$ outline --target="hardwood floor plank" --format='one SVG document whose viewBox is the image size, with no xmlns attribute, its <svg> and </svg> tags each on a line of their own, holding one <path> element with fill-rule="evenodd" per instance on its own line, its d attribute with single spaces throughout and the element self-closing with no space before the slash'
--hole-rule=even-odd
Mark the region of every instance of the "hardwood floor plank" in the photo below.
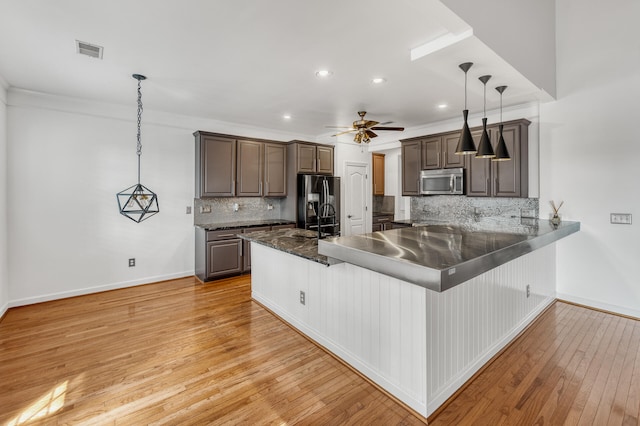
<svg viewBox="0 0 640 426">
<path fill-rule="evenodd" d="M 425 424 L 423 420 L 392 399 L 250 299 L 250 275 L 202 284 L 192 277 L 10 309 L 0 323 L 0 424 L 27 419 L 53 424 L 153 424 L 157 425 L 228 424 L 355 424 L 410 425 Z M 640 414 L 640 322 L 559 302 L 553 305 L 431 421 L 432 425 L 501 424 L 608 424 L 637 425 Z"/>
</svg>

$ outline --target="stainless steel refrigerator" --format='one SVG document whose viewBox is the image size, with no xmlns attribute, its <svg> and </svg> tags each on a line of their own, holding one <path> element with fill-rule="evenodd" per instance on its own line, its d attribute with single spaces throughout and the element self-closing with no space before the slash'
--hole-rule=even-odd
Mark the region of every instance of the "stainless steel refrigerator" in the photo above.
<svg viewBox="0 0 640 426">
<path fill-rule="evenodd" d="M 336 177 L 319 175 L 298 175 L 298 210 L 297 227 L 318 232 L 319 238 L 323 238 L 327 236 L 340 236 L 340 178 Z"/>
</svg>

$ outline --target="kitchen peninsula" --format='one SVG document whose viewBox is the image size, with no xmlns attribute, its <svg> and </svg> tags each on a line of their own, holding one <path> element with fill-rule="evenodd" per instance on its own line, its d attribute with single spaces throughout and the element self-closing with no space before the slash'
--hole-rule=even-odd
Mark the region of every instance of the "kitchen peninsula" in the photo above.
<svg viewBox="0 0 640 426">
<path fill-rule="evenodd" d="M 425 417 L 431 414 L 483 365 L 504 347 L 555 299 L 555 242 L 579 230 L 578 222 L 564 222 L 556 227 L 547 221 L 535 220 L 505 228 L 510 232 L 483 232 L 482 223 L 465 226 L 430 225 L 317 241 L 298 229 L 254 233 L 242 237 L 258 244 L 252 244 L 252 297 Z M 305 255 L 296 254 L 297 248 L 304 248 Z"/>
</svg>

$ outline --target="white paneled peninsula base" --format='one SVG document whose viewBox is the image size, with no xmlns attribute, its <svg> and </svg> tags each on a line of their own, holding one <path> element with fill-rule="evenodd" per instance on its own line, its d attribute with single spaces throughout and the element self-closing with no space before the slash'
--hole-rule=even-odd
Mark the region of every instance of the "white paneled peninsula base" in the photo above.
<svg viewBox="0 0 640 426">
<path fill-rule="evenodd" d="M 328 265 L 282 251 L 268 244 L 252 244 L 252 297 L 306 335 L 336 355 L 423 416 L 428 417 L 492 357 L 504 347 L 555 299 L 555 244 L 546 245 L 476 276 L 443 292 L 439 292 L 346 262 Z M 301 303 L 300 292 L 304 292 L 305 304 Z"/>
</svg>

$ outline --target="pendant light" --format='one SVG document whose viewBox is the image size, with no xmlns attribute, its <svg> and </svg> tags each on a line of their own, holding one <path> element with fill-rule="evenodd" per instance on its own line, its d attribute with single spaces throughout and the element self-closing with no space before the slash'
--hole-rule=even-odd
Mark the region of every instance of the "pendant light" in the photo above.
<svg viewBox="0 0 640 426">
<path fill-rule="evenodd" d="M 495 156 L 487 130 L 486 103 L 486 84 L 492 76 L 490 75 L 484 75 L 478 78 L 483 83 L 484 89 L 484 95 L 483 116 L 482 121 L 483 125 L 483 129 L 482 134 L 476 155 L 476 158 L 491 158 L 495 157 Z"/>
<path fill-rule="evenodd" d="M 467 73 L 473 64 L 474 63 L 468 62 L 459 65 L 459 68 L 463 70 L 465 74 L 465 105 L 463 113 L 464 122 L 460 138 L 458 144 L 456 148 L 455 154 L 462 155 L 474 154 L 477 151 L 467 122 L 468 117 L 467 100 Z"/>
<path fill-rule="evenodd" d="M 511 160 L 503 135 L 502 102 L 502 95 L 507 86 L 499 86 L 495 88 L 500 94 L 500 113 L 499 136 L 499 140 L 496 149 L 495 156 L 491 161 L 504 161 Z"/>
<path fill-rule="evenodd" d="M 134 74 L 131 76 L 138 81 L 138 87 L 137 91 L 138 95 L 137 126 L 137 143 L 138 169 L 138 183 L 118 193 L 117 196 L 120 212 L 123 215 L 138 223 L 154 215 L 159 212 L 159 208 L 157 195 L 140 183 L 140 169 L 141 151 L 142 147 L 141 142 L 141 128 L 142 104 L 141 81 L 146 79 L 144 75 Z"/>
</svg>

